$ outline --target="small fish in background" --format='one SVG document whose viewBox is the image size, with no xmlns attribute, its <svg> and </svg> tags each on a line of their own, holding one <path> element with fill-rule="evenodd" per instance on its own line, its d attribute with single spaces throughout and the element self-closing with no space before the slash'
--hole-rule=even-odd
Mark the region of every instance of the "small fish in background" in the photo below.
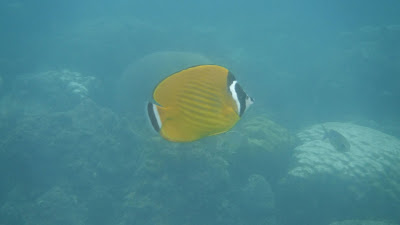
<svg viewBox="0 0 400 225">
<path fill-rule="evenodd" d="M 341 134 L 337 131 L 332 129 L 326 129 L 322 124 L 322 127 L 325 133 L 323 139 L 328 139 L 330 143 L 337 151 L 341 152 L 345 152 L 349 151 L 351 146 L 348 140 Z"/>
<path fill-rule="evenodd" d="M 215 65 L 201 65 L 186 69 L 171 75 L 160 82 L 154 90 L 153 95 L 154 101 L 158 104 L 150 103 L 147 104 L 147 113 L 150 121 L 154 129 L 164 138 L 170 141 L 177 142 L 191 142 L 209 136 L 226 132 L 232 128 L 238 121 L 254 100 L 246 94 L 233 75 L 229 70 L 221 66 Z"/>
</svg>

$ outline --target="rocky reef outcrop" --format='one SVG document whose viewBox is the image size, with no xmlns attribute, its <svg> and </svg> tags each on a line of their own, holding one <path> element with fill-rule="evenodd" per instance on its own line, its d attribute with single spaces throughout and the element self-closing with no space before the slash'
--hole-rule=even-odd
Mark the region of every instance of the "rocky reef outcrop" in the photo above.
<svg viewBox="0 0 400 225">
<path fill-rule="evenodd" d="M 149 137 L 145 143 L 141 163 L 135 173 L 138 181 L 131 186 L 124 199 L 124 224 L 136 223 L 145 224 L 157 224 L 162 222 L 166 224 L 247 224 L 250 220 L 252 224 L 277 224 L 277 219 L 273 184 L 275 180 L 273 174 L 284 166 L 286 160 L 266 166 L 271 161 L 285 158 L 290 150 L 291 135 L 285 129 L 267 119 L 264 114 L 258 117 L 249 118 L 228 133 L 203 139 L 197 142 L 182 144 L 171 143 L 164 140 L 156 134 Z M 279 131 L 281 135 L 270 136 L 271 132 L 275 134 Z M 253 142 L 259 144 L 248 144 Z"/>
<path fill-rule="evenodd" d="M 2 179 L 0 186 L 1 193 L 0 224 L 86 224 L 88 221 L 93 224 L 112 223 L 114 207 L 111 200 L 115 198 L 115 194 L 109 191 L 116 186 L 123 185 L 132 177 L 130 171 L 136 169 L 138 150 L 137 136 L 128 122 L 116 116 L 111 110 L 98 106 L 90 97 L 95 79 L 76 72 L 64 70 L 25 75 L 18 77 L 10 90 L 1 99 L 0 130 L 1 134 L 0 145 L 0 175 Z"/>
<path fill-rule="evenodd" d="M 299 219 L 314 210 L 320 211 L 325 219 L 335 215 L 341 215 L 345 217 L 350 215 L 357 216 L 369 215 L 379 218 L 386 218 L 400 209 L 400 141 L 394 137 L 373 129 L 348 123 L 339 123 L 334 122 L 314 125 L 298 133 L 297 136 L 302 143 L 294 149 L 292 165 L 288 172 L 286 177 L 281 180 L 281 194 L 288 208 L 303 206 L 299 210 L 295 210 L 298 214 L 292 217 Z M 331 140 L 327 135 L 329 129 L 339 133 L 349 142 L 349 150 L 341 151 L 335 147 L 334 141 L 340 142 L 340 140 Z"/>
</svg>

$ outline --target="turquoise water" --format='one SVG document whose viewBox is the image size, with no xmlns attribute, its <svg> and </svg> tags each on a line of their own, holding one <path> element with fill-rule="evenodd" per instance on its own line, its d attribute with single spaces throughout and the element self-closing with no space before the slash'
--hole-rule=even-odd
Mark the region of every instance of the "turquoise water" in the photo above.
<svg viewBox="0 0 400 225">
<path fill-rule="evenodd" d="M 292 225 L 355 224 L 399 224 L 400 186 L 400 128 L 400 2 L 396 1 L 261 1 L 83 1 L 30 1 L 4 0 L 0 5 L 0 224 L 164 224 Z M 230 132 L 186 144 L 168 143 L 151 130 L 145 115 L 145 102 L 150 101 L 153 88 L 161 79 L 179 70 L 199 64 L 216 64 L 224 66 L 232 72 L 248 94 L 255 99 L 255 103 Z M 336 153 L 317 127 L 328 122 L 339 122 L 330 128 L 341 133 L 351 144 L 350 152 Z"/>
</svg>

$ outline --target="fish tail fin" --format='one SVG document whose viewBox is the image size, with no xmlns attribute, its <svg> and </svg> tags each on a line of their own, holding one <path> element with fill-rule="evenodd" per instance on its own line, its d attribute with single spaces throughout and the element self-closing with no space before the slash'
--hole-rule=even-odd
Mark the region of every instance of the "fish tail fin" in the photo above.
<svg viewBox="0 0 400 225">
<path fill-rule="evenodd" d="M 155 104 L 148 102 L 147 107 L 147 114 L 150 122 L 153 128 L 156 132 L 160 132 L 162 125 L 162 120 L 160 116 L 160 111 L 161 107 Z"/>
</svg>

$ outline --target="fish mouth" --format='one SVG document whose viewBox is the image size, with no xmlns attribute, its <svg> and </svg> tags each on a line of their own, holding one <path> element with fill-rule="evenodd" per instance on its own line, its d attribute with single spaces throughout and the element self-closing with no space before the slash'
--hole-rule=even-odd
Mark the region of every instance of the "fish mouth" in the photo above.
<svg viewBox="0 0 400 225">
<path fill-rule="evenodd" d="M 254 99 L 252 97 L 248 96 L 246 98 L 246 108 L 253 104 L 254 104 Z"/>
</svg>

